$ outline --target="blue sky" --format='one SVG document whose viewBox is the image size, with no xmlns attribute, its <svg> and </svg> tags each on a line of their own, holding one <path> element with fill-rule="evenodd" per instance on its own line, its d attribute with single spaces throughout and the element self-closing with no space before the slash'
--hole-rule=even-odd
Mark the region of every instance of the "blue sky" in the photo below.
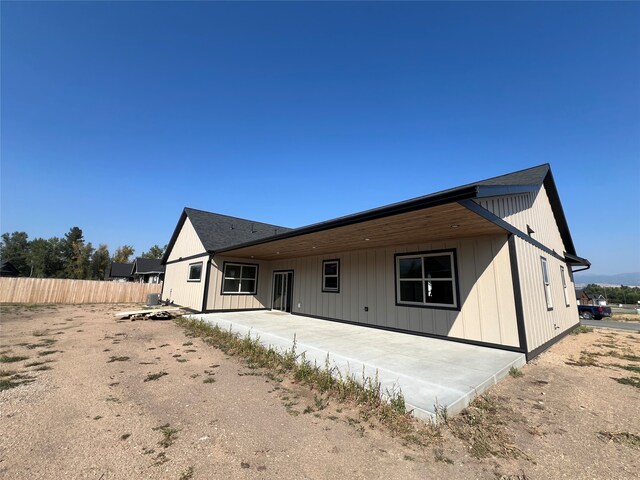
<svg viewBox="0 0 640 480">
<path fill-rule="evenodd" d="M 578 254 L 589 258 L 596 273 L 640 272 L 640 3 L 172 3 L 82 2 L 60 3 L 1 2 L 1 232 L 26 231 L 31 238 L 61 236 L 75 225 L 83 229 L 87 242 L 107 243 L 112 251 L 121 244 L 133 244 L 138 254 L 155 244 L 167 244 L 183 207 L 187 206 L 292 227 L 301 226 L 547 162 L 551 164 Z"/>
</svg>

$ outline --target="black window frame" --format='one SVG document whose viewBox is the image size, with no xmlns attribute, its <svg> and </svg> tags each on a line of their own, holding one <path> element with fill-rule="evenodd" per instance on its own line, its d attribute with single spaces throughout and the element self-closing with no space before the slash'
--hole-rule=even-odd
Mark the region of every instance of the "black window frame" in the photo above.
<svg viewBox="0 0 640 480">
<path fill-rule="evenodd" d="M 341 270 L 340 259 L 327 259 L 322 261 L 322 293 L 340 293 L 340 283 Z M 337 273 L 334 275 L 329 275 L 327 276 L 325 268 L 326 264 L 333 264 L 335 263 L 337 267 Z M 326 286 L 326 278 L 336 278 L 337 284 L 335 288 Z"/>
<path fill-rule="evenodd" d="M 566 278 L 566 271 L 565 267 L 561 264 L 560 269 L 561 277 L 562 281 L 563 293 L 565 301 L 565 307 L 570 307 L 570 297 L 567 283 Z"/>
<path fill-rule="evenodd" d="M 394 288 L 395 292 L 396 306 L 406 307 L 435 309 L 440 310 L 460 311 L 461 307 L 458 270 L 456 248 L 452 249 L 443 249 L 402 253 L 396 253 L 394 256 Z M 424 301 L 425 297 L 423 296 L 423 302 L 411 302 L 401 301 L 400 296 L 399 260 L 403 258 L 420 257 L 422 265 L 424 265 L 423 257 L 436 256 L 442 256 L 442 254 L 446 254 L 450 256 L 451 260 L 451 269 L 452 279 L 441 279 L 435 278 L 434 281 L 451 281 L 453 290 L 453 304 L 445 304 L 429 303 Z M 420 280 L 424 283 L 427 279 L 421 276 Z"/>
<path fill-rule="evenodd" d="M 190 282 L 195 282 L 193 283 L 201 282 L 203 269 L 204 265 L 204 262 L 199 262 L 189 263 L 189 268 L 187 281 Z M 196 266 L 200 266 L 200 274 L 198 278 L 191 278 L 191 276 L 192 268 Z"/>
<path fill-rule="evenodd" d="M 258 288 L 259 268 L 259 264 L 236 262 L 231 261 L 227 262 L 225 261 L 223 264 L 221 284 L 220 293 L 222 295 L 256 295 Z M 241 270 L 240 277 L 237 279 L 240 280 L 239 287 L 240 289 L 242 286 L 242 282 L 243 278 L 242 273 L 242 269 L 245 267 L 255 267 L 255 275 L 254 290 L 251 292 L 244 292 L 240 291 L 236 292 L 226 292 L 225 289 L 226 269 L 228 265 L 235 266 L 240 266 Z"/>
<path fill-rule="evenodd" d="M 541 265 L 541 269 L 543 284 L 543 288 L 545 296 L 547 311 L 553 311 L 554 307 L 551 284 L 551 274 L 548 261 L 546 257 L 540 256 Z"/>
</svg>

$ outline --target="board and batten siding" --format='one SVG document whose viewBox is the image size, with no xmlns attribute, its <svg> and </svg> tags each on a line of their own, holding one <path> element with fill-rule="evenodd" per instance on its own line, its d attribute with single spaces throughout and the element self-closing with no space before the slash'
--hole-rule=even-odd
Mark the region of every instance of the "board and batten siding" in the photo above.
<svg viewBox="0 0 640 480">
<path fill-rule="evenodd" d="M 559 255 L 564 255 L 565 247 L 561 237 L 545 187 L 542 185 L 537 193 L 527 193 L 484 198 L 474 200 L 481 206 L 498 216 L 523 232 L 527 234 L 527 224 L 533 229 L 532 237 L 549 248 L 556 251 Z"/>
<path fill-rule="evenodd" d="M 189 218 L 187 217 L 172 248 L 169 256 L 167 260 L 169 262 L 194 255 L 207 252 L 206 251 Z"/>
<path fill-rule="evenodd" d="M 575 290 L 574 282 L 569 273 L 570 268 L 566 263 L 543 251 L 537 247 L 515 236 L 516 254 L 518 261 L 518 270 L 521 288 L 522 303 L 527 342 L 527 348 L 529 352 L 539 347 L 578 323 L 579 319 L 576 303 L 574 296 Z M 547 307 L 541 257 L 546 258 L 548 267 L 551 297 L 553 307 L 550 311 Z M 568 299 L 565 299 L 560 267 L 564 267 Z"/>
<path fill-rule="evenodd" d="M 171 301 L 178 305 L 198 311 L 202 310 L 206 273 L 206 265 L 208 257 L 202 257 L 195 259 L 182 261 L 174 263 L 170 263 L 166 265 L 165 280 L 162 291 L 162 299 Z M 202 262 L 203 266 L 201 281 L 188 281 L 190 264 Z"/>
<path fill-rule="evenodd" d="M 479 237 L 398 247 L 363 250 L 269 262 L 270 272 L 277 270 L 294 270 L 293 312 L 351 322 L 517 347 L 519 343 L 507 235 Z M 395 254 L 432 251 L 443 249 L 456 249 L 461 311 L 401 306 L 396 305 L 395 278 Z M 340 259 L 340 293 L 322 293 L 322 263 L 323 259 Z M 270 309 L 271 276 L 269 272 L 266 306 Z"/>
<path fill-rule="evenodd" d="M 211 261 L 211 267 L 209 284 L 209 288 L 207 293 L 206 310 L 232 310 L 263 309 L 267 307 L 271 285 L 269 277 L 271 271 L 268 266 L 265 266 L 265 262 L 260 261 L 228 257 L 215 256 Z M 258 265 L 257 295 L 236 295 L 222 294 L 223 267 L 225 262 L 228 262 Z"/>
<path fill-rule="evenodd" d="M 165 268 L 165 279 L 162 291 L 162 299 L 172 301 L 178 305 L 200 311 L 202 307 L 206 275 L 207 256 L 188 260 L 178 260 L 184 258 L 205 253 L 205 249 L 189 219 L 186 218 L 167 260 Z M 202 262 L 203 266 L 201 279 L 198 283 L 188 281 L 190 264 Z"/>
</svg>

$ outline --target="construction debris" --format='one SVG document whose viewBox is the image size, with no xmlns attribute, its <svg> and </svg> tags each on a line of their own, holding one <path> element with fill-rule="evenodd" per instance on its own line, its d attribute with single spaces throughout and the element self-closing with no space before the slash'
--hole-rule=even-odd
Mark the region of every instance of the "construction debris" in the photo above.
<svg viewBox="0 0 640 480">
<path fill-rule="evenodd" d="M 119 312 L 114 314 L 115 317 L 122 319 L 128 318 L 132 321 L 141 320 L 161 320 L 170 319 L 180 314 L 183 309 L 178 307 L 174 307 L 172 308 L 162 308 L 131 311 Z"/>
</svg>

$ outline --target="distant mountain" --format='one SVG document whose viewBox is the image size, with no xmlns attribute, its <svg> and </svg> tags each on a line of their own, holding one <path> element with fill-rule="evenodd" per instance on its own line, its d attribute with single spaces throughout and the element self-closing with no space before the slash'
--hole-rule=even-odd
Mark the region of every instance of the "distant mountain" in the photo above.
<svg viewBox="0 0 640 480">
<path fill-rule="evenodd" d="M 631 286 L 640 286 L 640 272 L 626 273 L 611 275 L 606 275 L 592 274 L 588 271 L 575 273 L 575 284 L 589 284 L 593 283 L 598 284 L 602 284 L 618 286 L 622 285 Z"/>
</svg>

